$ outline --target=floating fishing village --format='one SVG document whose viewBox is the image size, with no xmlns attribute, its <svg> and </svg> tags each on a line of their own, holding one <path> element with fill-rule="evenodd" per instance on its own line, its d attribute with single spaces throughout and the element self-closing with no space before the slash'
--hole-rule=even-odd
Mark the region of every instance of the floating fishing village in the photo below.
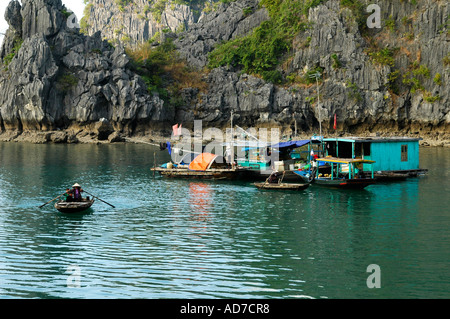
<svg viewBox="0 0 450 319">
<path fill-rule="evenodd" d="M 254 136 L 239 128 L 243 132 L 238 135 L 251 136 L 251 140 L 239 140 L 215 145 L 220 151 L 220 155 L 207 152 L 200 153 L 180 148 L 170 142 L 161 143 L 161 150 L 167 149 L 170 155 L 174 154 L 173 158 L 179 158 L 172 161 L 151 169 L 166 177 L 201 179 L 234 180 L 240 179 L 247 180 L 263 180 L 265 183 L 253 183 L 260 189 L 295 190 L 304 190 L 311 184 L 336 188 L 347 188 L 362 189 L 379 181 L 399 181 L 425 174 L 428 170 L 419 167 L 419 139 L 399 137 L 395 138 L 364 138 L 358 137 L 336 138 L 325 138 L 321 136 L 315 136 L 308 140 L 287 141 L 274 144 L 261 142 Z M 175 136 L 179 135 L 177 123 L 173 128 Z M 206 145 L 200 148 L 205 149 Z"/>
<path fill-rule="evenodd" d="M 283 303 L 271 304 L 274 299 L 421 299 L 450 297 L 449 261 L 450 123 L 450 4 L 443 0 L 191 0 L 10 0 L 0 3 L 0 299 L 144 299 L 167 300 L 164 316 L 181 318 L 186 315 L 237 315 L 282 317 Z"/>
<path fill-rule="evenodd" d="M 364 137 L 325 138 L 321 136 L 315 136 L 307 140 L 291 140 L 284 142 L 273 143 L 260 141 L 255 136 L 238 126 L 234 130 L 240 133 L 234 135 L 231 142 L 219 142 L 215 140 L 207 143 L 200 138 L 201 144 L 183 142 L 180 126 L 175 123 L 171 140 L 157 144 L 149 142 L 144 143 L 158 146 L 161 152 L 166 151 L 171 157 L 171 161 L 166 163 L 154 163 L 150 170 L 168 178 L 182 178 L 186 179 L 244 181 L 252 182 L 255 187 L 262 190 L 298 191 L 307 189 L 311 185 L 342 189 L 363 189 L 378 182 L 398 182 L 425 175 L 428 170 L 419 166 L 419 138 L 397 137 L 386 138 L 376 137 Z M 53 201 L 59 200 L 53 206 L 62 213 L 77 213 L 90 209 L 96 198 L 113 207 L 113 205 L 89 193 L 90 197 L 83 198 L 81 186 L 76 182 L 71 190 L 67 189 L 65 193 L 40 206 L 40 208 Z M 218 153 L 205 152 L 205 148 L 214 150 Z M 193 138 L 203 133 L 196 132 Z M 238 141 L 237 137 L 245 138 Z M 234 132 L 232 127 L 228 132 Z"/>
</svg>

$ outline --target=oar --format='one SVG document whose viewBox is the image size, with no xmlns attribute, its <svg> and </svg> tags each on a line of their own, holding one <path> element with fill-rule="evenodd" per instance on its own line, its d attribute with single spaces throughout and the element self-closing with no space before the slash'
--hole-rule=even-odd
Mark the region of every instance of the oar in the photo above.
<svg viewBox="0 0 450 319">
<path fill-rule="evenodd" d="M 278 184 L 281 185 L 282 183 L 283 177 L 284 179 L 285 173 L 287 171 L 283 171 L 282 177 L 279 179 Z"/>
<path fill-rule="evenodd" d="M 92 194 L 86 191 L 83 192 L 85 192 L 95 198 L 96 198 L 101 201 L 109 205 L 114 208 L 115 208 L 115 206 L 107 202 Z"/>
<path fill-rule="evenodd" d="M 47 204 L 55 200 L 64 195 L 65 194 L 62 194 L 57 197 L 51 200 L 46 203 L 45 203 L 42 205 L 38 207 L 41 208 Z"/>
</svg>

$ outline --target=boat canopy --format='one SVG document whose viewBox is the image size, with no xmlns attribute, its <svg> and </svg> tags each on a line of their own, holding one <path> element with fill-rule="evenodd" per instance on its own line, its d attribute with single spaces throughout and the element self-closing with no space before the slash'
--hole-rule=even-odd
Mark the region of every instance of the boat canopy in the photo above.
<svg viewBox="0 0 450 319">
<path fill-rule="evenodd" d="M 298 148 L 307 144 L 310 143 L 310 140 L 297 140 L 299 141 L 294 141 L 282 142 L 275 144 L 269 146 L 272 148 L 277 148 L 281 149 L 286 148 Z"/>
<path fill-rule="evenodd" d="M 246 151 L 253 149 L 265 147 L 268 148 L 277 149 L 284 150 L 282 149 L 293 148 L 298 148 L 307 144 L 310 143 L 310 140 L 297 140 L 299 141 L 294 141 L 282 142 L 274 144 L 268 144 L 266 145 L 262 144 L 257 146 L 253 146 L 245 147 L 241 150 Z"/>
<path fill-rule="evenodd" d="M 366 163 L 368 164 L 375 163 L 375 161 L 362 159 L 341 158 L 332 157 L 327 157 L 323 158 L 319 158 L 315 160 L 319 162 L 336 163 L 342 164 L 357 163 Z"/>
<path fill-rule="evenodd" d="M 323 158 L 319 158 L 315 160 L 321 163 L 326 163 L 331 164 L 331 174 L 330 176 L 331 180 L 339 179 L 340 172 L 346 174 L 348 173 L 349 179 L 355 178 L 359 172 L 363 171 L 363 164 L 370 164 L 371 178 L 374 179 L 374 172 L 373 165 L 375 161 L 358 158 L 346 158 L 328 157 Z M 319 172 L 317 169 L 316 173 L 319 178 Z"/>
<path fill-rule="evenodd" d="M 194 159 L 189 165 L 189 169 L 191 170 L 200 171 L 204 171 L 207 169 L 211 168 L 212 164 L 215 162 L 221 163 L 225 163 L 225 160 L 223 156 L 217 155 L 210 153 L 202 153 L 194 158 Z"/>
</svg>

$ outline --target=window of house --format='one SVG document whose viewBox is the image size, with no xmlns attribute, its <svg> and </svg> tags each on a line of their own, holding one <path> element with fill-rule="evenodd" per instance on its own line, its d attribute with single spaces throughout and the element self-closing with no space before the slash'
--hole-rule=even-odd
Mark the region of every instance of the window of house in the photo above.
<svg viewBox="0 0 450 319">
<path fill-rule="evenodd" d="M 402 163 L 404 161 L 408 161 L 408 146 L 406 145 L 401 145 L 401 159 Z"/>
<path fill-rule="evenodd" d="M 363 143 L 363 155 L 366 156 L 370 156 L 371 154 L 371 143 Z"/>
</svg>

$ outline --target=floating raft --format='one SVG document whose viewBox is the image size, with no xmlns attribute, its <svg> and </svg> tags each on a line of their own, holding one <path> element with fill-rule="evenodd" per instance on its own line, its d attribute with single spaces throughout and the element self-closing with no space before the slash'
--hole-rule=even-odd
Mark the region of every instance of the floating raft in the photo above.
<svg viewBox="0 0 450 319">
<path fill-rule="evenodd" d="M 159 173 L 163 176 L 168 177 L 189 178 L 200 179 L 237 179 L 242 178 L 248 175 L 249 173 L 248 169 L 242 168 L 226 169 L 228 168 L 209 168 L 202 171 L 198 170 L 191 170 L 187 168 L 169 168 L 155 167 L 150 169 L 151 170 Z"/>
<path fill-rule="evenodd" d="M 172 168 L 174 169 L 155 167 L 157 168 L 151 168 L 152 171 L 155 171 L 166 177 L 184 178 L 203 179 L 217 179 L 219 180 L 224 179 L 228 180 L 244 178 L 248 173 L 248 169 L 207 169 L 202 171 L 198 170 L 191 170 L 183 168 Z"/>
<path fill-rule="evenodd" d="M 174 168 L 170 162 L 167 168 L 163 167 L 156 167 L 150 170 L 158 172 L 163 176 L 172 177 L 202 179 L 238 179 L 248 175 L 250 171 L 246 168 L 240 167 L 233 167 L 229 164 L 227 164 L 224 157 L 210 153 L 201 153 L 195 157 L 189 165 L 181 165 Z"/>
</svg>

